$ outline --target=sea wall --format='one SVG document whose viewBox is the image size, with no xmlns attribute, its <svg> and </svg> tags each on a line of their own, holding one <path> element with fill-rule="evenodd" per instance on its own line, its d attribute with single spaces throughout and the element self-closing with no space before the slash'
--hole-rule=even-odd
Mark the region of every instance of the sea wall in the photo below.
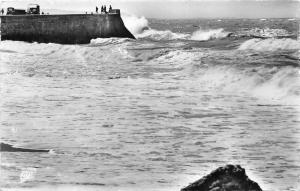
<svg viewBox="0 0 300 191">
<path fill-rule="evenodd" d="M 31 15 L 9 16 L 1 16 L 1 40 L 12 40 L 34 42 L 43 42 L 47 43 L 49 42 L 65 44 L 78 44 L 89 43 L 91 39 L 98 38 L 118 37 L 131 38 L 135 38 L 126 28 L 119 14 L 74 14 L 72 15 Z"/>
</svg>

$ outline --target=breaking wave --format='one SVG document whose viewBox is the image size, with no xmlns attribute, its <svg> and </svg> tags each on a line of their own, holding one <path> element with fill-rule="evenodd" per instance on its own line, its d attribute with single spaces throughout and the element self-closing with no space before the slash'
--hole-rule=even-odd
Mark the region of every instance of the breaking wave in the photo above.
<svg viewBox="0 0 300 191">
<path fill-rule="evenodd" d="M 164 62 L 179 63 L 175 66 L 183 68 L 181 75 L 182 76 L 194 77 L 193 85 L 198 86 L 204 89 L 207 88 L 210 90 L 221 91 L 224 93 L 233 93 L 231 92 L 246 94 L 248 95 L 265 99 L 272 99 L 285 101 L 295 103 L 295 99 L 299 101 L 300 91 L 300 80 L 299 67 L 293 65 L 289 65 L 289 59 L 281 60 L 281 66 L 276 66 L 276 63 L 273 64 L 263 58 L 255 58 L 249 57 L 250 53 L 245 52 L 243 53 L 245 58 L 241 63 L 232 61 L 221 63 L 216 63 L 217 60 L 226 56 L 228 60 L 235 59 L 237 52 L 233 53 L 232 56 L 228 55 L 219 55 L 218 51 L 209 53 L 194 51 L 176 50 L 157 58 L 157 62 L 162 63 Z M 261 64 L 256 63 L 258 59 L 263 59 Z M 270 52 L 270 56 L 278 53 Z"/>
<path fill-rule="evenodd" d="M 216 39 L 220 39 L 228 37 L 228 35 L 231 33 L 227 32 L 226 32 L 222 29 L 221 29 L 201 30 L 201 29 L 191 34 L 183 33 L 176 33 L 169 30 L 162 31 L 153 29 L 147 29 L 149 30 L 145 30 L 141 33 L 136 35 L 137 38 L 143 39 L 162 40 L 185 40 L 202 41 L 206 41 Z"/>
<path fill-rule="evenodd" d="M 135 36 L 142 33 L 145 30 L 149 28 L 148 25 L 148 20 L 144 17 L 138 17 L 133 15 L 125 14 L 121 16 L 127 29 Z"/>
<path fill-rule="evenodd" d="M 147 19 L 144 17 L 139 17 L 132 15 L 124 15 L 122 18 L 126 27 L 136 38 L 141 39 L 163 40 L 169 40 L 186 39 L 189 35 L 187 34 L 175 33 L 169 30 L 163 31 L 152 29 L 149 27 L 149 23 Z"/>
<path fill-rule="evenodd" d="M 214 87 L 214 89 L 221 89 L 222 91 L 235 92 L 247 92 L 247 94 L 257 97 L 272 99 L 287 100 L 293 102 L 298 99 L 299 100 L 300 91 L 299 76 L 299 72 L 296 68 L 290 67 L 274 69 L 263 68 L 263 67 L 255 69 L 251 68 L 251 69 L 238 70 L 238 69 L 231 66 L 219 66 L 217 67 L 212 67 L 206 70 L 202 71 L 200 76 L 199 74 L 199 79 L 200 83 L 204 83 L 209 86 Z"/>
<path fill-rule="evenodd" d="M 125 25 L 132 34 L 137 38 L 141 39 L 162 40 L 186 40 L 205 41 L 215 39 L 219 39 L 227 37 L 230 33 L 229 32 L 225 32 L 223 28 L 218 29 L 204 30 L 198 30 L 191 34 L 185 33 L 179 33 L 173 32 L 169 30 L 156 30 L 149 27 L 149 23 L 147 19 L 144 17 L 139 17 L 132 15 L 126 15 L 126 14 L 122 17 Z"/>
<path fill-rule="evenodd" d="M 220 29 L 203 30 L 199 30 L 193 33 L 190 38 L 191 40 L 208 41 L 206 40 L 220 39 L 228 37 L 229 33 L 230 34 L 229 32 L 225 32 L 224 29 L 220 28 Z"/>
<path fill-rule="evenodd" d="M 299 50 L 300 48 L 300 41 L 298 40 L 288 39 L 290 38 L 278 39 L 273 38 L 269 39 L 251 39 L 246 41 L 240 45 L 239 50 L 249 50 L 264 51 L 268 51 L 287 50 Z"/>
<path fill-rule="evenodd" d="M 202 41 L 206 41 L 216 39 L 220 39 L 225 38 L 231 33 L 227 32 L 226 32 L 222 29 L 221 29 L 201 30 L 201 29 L 191 34 L 180 33 L 176 33 L 169 30 L 162 31 L 151 29 L 143 31 L 141 34 L 136 35 L 137 38 L 143 38 L 155 40 L 185 40 Z"/>
<path fill-rule="evenodd" d="M 143 38 L 155 40 L 178 40 L 182 39 L 184 40 L 188 39 L 189 35 L 190 34 L 175 33 L 171 31 L 167 30 L 166 31 L 162 31 L 151 29 L 147 30 L 143 31 L 144 32 L 135 36 L 138 38 Z"/>
</svg>

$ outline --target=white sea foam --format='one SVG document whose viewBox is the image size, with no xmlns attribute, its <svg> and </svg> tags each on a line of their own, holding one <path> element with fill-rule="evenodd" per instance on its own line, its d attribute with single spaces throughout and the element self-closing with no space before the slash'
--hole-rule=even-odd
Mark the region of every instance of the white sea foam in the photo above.
<svg viewBox="0 0 300 191">
<path fill-rule="evenodd" d="M 148 20 L 144 17 L 139 17 L 132 15 L 124 14 L 123 18 L 125 25 L 136 38 L 144 38 L 156 40 L 176 40 L 180 39 L 183 40 L 206 41 L 216 39 L 220 39 L 228 37 L 231 32 L 226 31 L 222 28 L 214 29 L 205 29 L 207 30 L 200 29 L 196 31 L 191 34 L 185 33 L 181 33 L 173 32 L 169 30 L 156 30 L 150 28 Z M 253 29 L 237 33 L 236 36 L 253 36 L 257 37 L 268 38 L 287 37 L 293 35 L 287 31 L 288 30 L 280 29 L 262 28 L 264 29 L 257 28 L 253 28 Z M 264 21 L 267 19 L 262 19 L 260 20 Z"/>
<path fill-rule="evenodd" d="M 153 29 L 149 29 L 138 35 L 137 34 L 137 38 L 147 38 L 155 40 L 173 40 L 182 39 L 186 39 L 190 36 L 188 34 L 176 33 L 173 32 L 168 30 L 164 31 L 155 30 Z"/>
<path fill-rule="evenodd" d="M 30 43 L 18 41 L 1 41 L 0 44 L 0 50 L 7 50 L 16 52 L 21 53 L 33 53 L 46 54 L 56 50 L 58 50 L 63 47 L 63 45 L 51 43 Z"/>
<path fill-rule="evenodd" d="M 137 38 L 147 38 L 157 40 L 180 40 L 178 39 L 185 40 L 204 41 L 212 40 L 215 39 L 219 39 L 227 37 L 229 33 L 224 31 L 223 29 L 200 30 L 196 31 L 192 34 L 182 33 L 176 33 L 169 30 L 162 31 L 158 30 L 151 29 L 143 31 L 141 34 L 136 35 Z"/>
<path fill-rule="evenodd" d="M 196 31 L 192 34 L 183 33 L 179 33 L 173 32 L 169 30 L 158 30 L 152 29 L 149 27 L 149 23 L 147 19 L 144 17 L 139 17 L 132 15 L 125 14 L 122 17 L 123 20 L 125 25 L 132 34 L 137 38 L 144 38 L 156 40 L 176 40 L 180 39 L 185 40 L 192 40 L 207 41 L 207 40 L 223 38 L 227 37 L 229 33 L 224 31 L 225 30 L 221 28 L 219 29 L 201 30 Z"/>
<path fill-rule="evenodd" d="M 122 18 L 127 29 L 134 35 L 140 34 L 141 33 L 146 29 L 148 28 L 148 20 L 144 17 L 138 17 L 134 15 L 124 14 L 123 13 Z"/>
<path fill-rule="evenodd" d="M 225 30 L 221 28 L 219 29 L 202 30 L 195 31 L 192 35 L 190 39 L 193 40 L 205 41 L 215 39 L 219 39 L 227 37 L 229 34 L 230 33 L 223 31 Z"/>
<path fill-rule="evenodd" d="M 15 167 L 16 169 L 17 165 L 16 163 L 11 163 L 1 162 L 0 165 L 1 167 L 10 168 Z"/>
<path fill-rule="evenodd" d="M 104 189 L 101 187 L 94 186 L 90 186 L 72 185 L 58 185 L 54 186 L 52 185 L 50 186 L 43 186 L 28 188 L 21 187 L 9 188 L 2 188 L 3 191 L 54 191 L 52 190 L 61 191 L 79 191 L 83 190 L 90 191 L 101 191 Z"/>
<path fill-rule="evenodd" d="M 171 31 L 167 30 L 165 31 L 152 29 L 149 27 L 149 23 L 147 19 L 144 17 L 138 17 L 134 15 L 125 14 L 122 17 L 123 20 L 125 25 L 130 32 L 137 38 L 146 38 L 156 40 L 170 40 L 181 39 L 185 39 L 189 36 L 187 34 L 175 33 Z"/>
<path fill-rule="evenodd" d="M 295 103 L 299 102 L 299 95 L 300 91 L 299 80 L 299 72 L 295 69 L 291 67 L 270 71 L 271 69 L 258 68 L 259 72 L 252 72 L 249 70 L 239 70 L 234 67 L 230 66 L 219 66 L 217 67 L 210 67 L 207 69 L 200 69 L 199 77 L 197 81 L 201 84 L 205 84 L 206 86 L 211 87 L 216 90 L 221 90 L 225 92 L 243 92 L 247 94 L 258 98 L 269 99 L 273 99 Z M 270 74 L 273 72 L 275 74 Z"/>
<path fill-rule="evenodd" d="M 284 100 L 287 100 L 292 103 L 299 103 L 300 88 L 299 84 L 300 80 L 299 70 L 297 71 L 296 69 L 292 68 L 285 68 L 276 72 L 271 78 L 266 80 L 262 80 L 255 84 L 254 89 L 251 90 L 252 94 L 258 97 L 276 98 L 284 98 Z"/>
<path fill-rule="evenodd" d="M 97 39 L 92 39 L 90 43 L 94 45 L 101 45 L 116 44 L 124 43 L 128 41 L 128 42 L 132 40 L 131 39 L 125 38 L 95 38 Z"/>
<path fill-rule="evenodd" d="M 280 100 L 294 102 L 299 99 L 300 90 L 299 81 L 299 69 L 287 66 L 283 68 L 258 66 L 238 68 L 235 64 L 225 65 L 216 65 L 213 63 L 207 62 L 205 58 L 209 56 L 213 57 L 210 53 L 179 50 L 176 50 L 157 58 L 157 62 L 162 63 L 169 63 L 171 64 L 176 63 L 177 67 L 185 68 L 183 71 L 184 75 L 191 74 L 194 76 L 198 76 L 196 82 L 206 87 L 227 92 L 243 92 L 255 97 Z"/>
<path fill-rule="evenodd" d="M 300 41 L 286 38 L 284 39 L 276 39 L 272 38 L 270 39 L 251 39 L 246 41 L 242 44 L 240 45 L 239 50 L 247 50 L 266 51 L 288 50 L 299 50 L 300 48 Z"/>
<path fill-rule="evenodd" d="M 132 187 L 127 188 L 119 189 L 121 188 L 111 186 L 109 187 L 93 185 L 89 185 L 71 184 L 62 185 L 64 184 L 60 185 L 47 185 L 49 186 L 44 185 L 44 186 L 33 187 L 27 188 L 29 187 L 25 187 L 5 188 L 0 188 L 4 191 L 54 191 L 52 190 L 59 191 L 105 191 L 140 191 L 141 189 L 145 191 L 151 191 L 154 189 L 152 188 L 145 187 L 143 188 L 130 188 Z M 168 188 L 159 188 L 160 191 L 169 191 L 170 189 L 170 187 Z M 177 187 L 175 188 L 174 188 L 170 190 L 175 190 L 178 189 Z"/>
<path fill-rule="evenodd" d="M 270 38 L 287 37 L 293 35 L 286 30 L 284 29 L 283 29 L 263 28 L 253 28 L 253 29 L 240 33 L 248 36 L 252 36 L 266 38 Z"/>
</svg>

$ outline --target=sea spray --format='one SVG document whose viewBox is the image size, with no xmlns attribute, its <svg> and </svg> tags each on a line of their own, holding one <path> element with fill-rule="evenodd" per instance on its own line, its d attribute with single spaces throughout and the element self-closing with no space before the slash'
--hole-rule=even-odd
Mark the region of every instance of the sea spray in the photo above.
<svg viewBox="0 0 300 191">
<path fill-rule="evenodd" d="M 155 40 L 181 40 L 190 38 L 188 34 L 176 33 L 175 33 L 169 30 L 163 31 L 162 31 L 151 29 L 148 30 L 146 30 L 142 33 L 137 35 L 137 39 L 138 38 L 144 39 L 143 38 Z"/>
<path fill-rule="evenodd" d="M 191 35 L 190 39 L 192 40 L 205 41 L 209 40 L 225 38 L 226 37 L 230 34 L 229 32 L 225 32 L 224 29 L 220 28 L 220 29 L 201 30 L 196 31 Z"/>
<path fill-rule="evenodd" d="M 229 32 L 225 32 L 223 28 L 218 29 L 198 30 L 192 33 L 193 34 L 173 32 L 170 30 L 159 30 L 153 29 L 149 27 L 149 21 L 144 17 L 138 17 L 133 15 L 129 15 L 127 14 L 123 16 L 124 23 L 130 32 L 134 34 L 136 38 L 144 39 L 161 40 L 184 40 L 205 41 L 215 39 L 219 39 L 227 37 L 230 33 Z"/>
<path fill-rule="evenodd" d="M 164 30 L 166 31 L 152 29 L 149 27 L 149 23 L 147 19 L 144 17 L 138 17 L 134 15 L 125 14 L 125 15 L 121 17 L 123 18 L 125 26 L 127 27 L 130 32 L 134 34 L 136 38 L 143 39 L 162 40 L 171 40 L 182 39 L 186 39 L 190 36 L 187 34 L 175 33 L 169 30 Z"/>
<path fill-rule="evenodd" d="M 128 14 L 124 14 L 123 13 L 122 18 L 127 29 L 134 35 L 140 34 L 145 30 L 149 28 L 148 25 L 148 20 L 144 17 L 138 17 L 134 15 Z"/>
</svg>

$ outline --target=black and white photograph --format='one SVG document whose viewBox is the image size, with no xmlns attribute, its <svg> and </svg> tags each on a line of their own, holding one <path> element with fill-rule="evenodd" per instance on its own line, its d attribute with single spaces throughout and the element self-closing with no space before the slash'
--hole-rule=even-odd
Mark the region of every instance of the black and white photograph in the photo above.
<svg viewBox="0 0 300 191">
<path fill-rule="evenodd" d="M 0 191 L 300 191 L 300 0 L 0 0 Z"/>
</svg>

